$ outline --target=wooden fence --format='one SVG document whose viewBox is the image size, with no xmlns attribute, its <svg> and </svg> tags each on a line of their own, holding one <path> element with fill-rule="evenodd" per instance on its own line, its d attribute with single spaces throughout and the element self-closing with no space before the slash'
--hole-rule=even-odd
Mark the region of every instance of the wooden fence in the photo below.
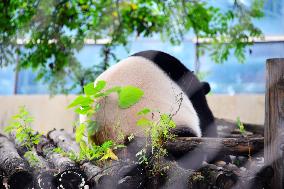
<svg viewBox="0 0 284 189">
<path fill-rule="evenodd" d="M 284 189 L 284 158 L 283 154 L 284 148 L 284 58 L 280 59 L 268 59 L 266 65 L 266 85 L 265 108 L 265 112 L 264 147 L 264 153 L 265 163 L 273 166 L 274 172 L 274 176 L 272 182 L 272 189 Z"/>
</svg>

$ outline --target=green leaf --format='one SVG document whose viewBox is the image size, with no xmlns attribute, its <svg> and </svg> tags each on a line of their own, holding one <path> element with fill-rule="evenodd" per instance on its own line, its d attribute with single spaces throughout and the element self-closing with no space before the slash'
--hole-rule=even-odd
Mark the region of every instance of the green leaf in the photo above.
<svg viewBox="0 0 284 189">
<path fill-rule="evenodd" d="M 89 106 L 81 106 L 77 108 L 76 107 L 75 112 L 78 114 L 83 114 L 83 115 L 87 114 L 90 109 L 91 111 L 91 107 Z"/>
<path fill-rule="evenodd" d="M 122 87 L 119 93 L 118 92 L 119 98 L 119 107 L 124 109 L 127 108 L 128 108 L 136 103 L 141 99 L 144 94 L 144 93 L 141 89 L 131 86 L 125 86 L 127 87 Z"/>
<path fill-rule="evenodd" d="M 241 133 L 242 134 L 244 134 L 246 131 L 244 126 L 240 119 L 240 117 L 237 117 L 237 126 L 239 130 Z"/>
<path fill-rule="evenodd" d="M 106 152 L 100 160 L 100 161 L 103 160 L 111 159 L 112 160 L 118 160 L 118 158 L 113 152 L 111 149 L 107 148 Z"/>
<path fill-rule="evenodd" d="M 84 86 L 84 92 L 87 96 L 94 95 L 95 95 L 105 88 L 106 84 L 106 82 L 102 80 L 101 81 L 97 81 L 96 85 L 95 87 L 93 82 L 88 84 Z"/>
<path fill-rule="evenodd" d="M 87 95 L 92 95 L 96 94 L 96 89 L 95 91 L 94 83 L 92 82 L 84 86 L 84 93 Z"/>
<path fill-rule="evenodd" d="M 107 96 L 112 93 L 115 92 L 119 93 L 121 89 L 121 87 L 117 86 L 115 87 L 113 87 L 105 91 L 105 95 Z"/>
<path fill-rule="evenodd" d="M 163 121 L 161 122 L 167 126 L 165 127 L 171 128 L 175 128 L 176 126 L 175 122 L 174 122 L 168 114 L 162 114 L 160 117 L 161 121 Z"/>
<path fill-rule="evenodd" d="M 70 108 L 80 105 L 81 106 L 85 106 L 89 105 L 92 101 L 93 100 L 89 97 L 81 96 L 78 96 L 74 101 L 73 99 L 72 103 L 67 107 Z"/>
<path fill-rule="evenodd" d="M 101 146 L 102 149 L 105 150 L 112 147 L 113 145 L 113 141 L 109 140 L 110 141 L 105 141 Z"/>
<path fill-rule="evenodd" d="M 152 125 L 152 123 L 149 119 L 142 117 L 144 118 L 139 119 L 136 124 L 138 125 L 136 126 L 143 126 L 141 127 L 150 126 Z"/>
<path fill-rule="evenodd" d="M 138 115 L 145 115 L 151 112 L 151 110 L 149 108 L 145 108 L 143 109 L 136 114 Z"/>
<path fill-rule="evenodd" d="M 6 126 L 4 129 L 4 132 L 7 133 L 11 133 L 15 128 L 15 126 L 13 125 L 8 125 L 10 126 Z"/>
<path fill-rule="evenodd" d="M 95 98 L 104 97 L 105 97 L 114 92 L 117 92 L 119 95 L 120 90 L 121 92 L 121 87 L 116 86 L 116 87 L 111 88 L 107 90 L 104 92 L 100 92 L 95 95 Z"/>
<path fill-rule="evenodd" d="M 86 125 L 84 124 L 80 124 L 80 125 L 76 127 L 75 137 L 77 144 L 78 142 L 79 144 L 82 139 L 84 135 L 86 129 Z"/>
<path fill-rule="evenodd" d="M 102 91 L 100 90 L 104 89 L 106 85 L 106 81 L 100 80 L 99 81 L 98 80 L 94 89 L 96 92 L 96 93 Z"/>
<path fill-rule="evenodd" d="M 64 152 L 62 148 L 58 147 L 57 147 L 52 150 L 54 153 L 63 154 Z"/>
<path fill-rule="evenodd" d="M 103 89 L 105 88 L 106 84 L 106 82 L 102 80 L 96 82 L 96 86 L 95 87 L 93 82 L 92 82 L 84 86 L 84 93 L 89 96 L 90 95 L 95 95 Z"/>
<path fill-rule="evenodd" d="M 87 149 L 87 145 L 85 141 L 80 141 L 80 144 L 79 142 L 81 152 L 85 154 Z"/>
<path fill-rule="evenodd" d="M 96 121 L 94 121 L 90 120 L 89 122 L 88 120 L 87 128 L 88 136 L 91 136 L 98 130 L 99 126 Z"/>
</svg>

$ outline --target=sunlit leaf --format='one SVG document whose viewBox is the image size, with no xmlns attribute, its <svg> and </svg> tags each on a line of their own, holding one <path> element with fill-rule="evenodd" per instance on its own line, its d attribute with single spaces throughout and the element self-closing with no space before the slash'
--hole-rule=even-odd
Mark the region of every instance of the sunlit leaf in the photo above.
<svg viewBox="0 0 284 189">
<path fill-rule="evenodd" d="M 152 124 L 152 123 L 149 119 L 142 117 L 144 118 L 140 118 L 137 122 L 136 125 L 139 126 L 145 127 L 146 126 L 151 126 Z"/>
<path fill-rule="evenodd" d="M 105 160 L 109 159 L 114 160 L 118 160 L 118 157 L 114 154 L 112 150 L 108 148 L 106 152 L 100 160 Z"/>
<path fill-rule="evenodd" d="M 69 108 L 71 108 L 79 105 L 81 106 L 85 106 L 89 105 L 92 101 L 93 100 L 89 97 L 82 96 L 78 96 L 75 100 L 74 99 L 68 107 Z"/>
<path fill-rule="evenodd" d="M 124 109 L 127 108 L 128 108 L 136 103 L 141 99 L 144 94 L 144 92 L 140 89 L 136 87 L 131 86 L 127 86 L 125 87 L 121 87 L 121 89 L 119 93 L 119 107 Z"/>
<path fill-rule="evenodd" d="M 149 108 L 145 108 L 143 109 L 136 114 L 138 115 L 145 115 L 151 112 L 151 110 Z"/>
<path fill-rule="evenodd" d="M 76 142 L 79 143 L 80 143 L 80 142 L 82 139 L 84 135 L 86 129 L 86 125 L 84 124 L 80 124 L 80 125 L 76 127 L 75 138 Z"/>
</svg>

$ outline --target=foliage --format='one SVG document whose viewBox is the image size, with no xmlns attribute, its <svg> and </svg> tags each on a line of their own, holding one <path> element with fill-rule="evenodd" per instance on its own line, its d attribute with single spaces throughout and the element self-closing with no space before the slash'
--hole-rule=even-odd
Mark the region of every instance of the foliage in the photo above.
<svg viewBox="0 0 284 189">
<path fill-rule="evenodd" d="M 30 124 L 32 123 L 33 119 L 33 118 L 29 116 L 29 113 L 24 106 L 23 106 L 19 108 L 19 113 L 13 116 L 9 126 L 4 127 L 4 131 L 10 134 L 15 135 L 16 141 L 18 142 L 27 149 L 27 150 L 24 155 L 24 156 L 29 162 L 33 167 L 37 166 L 40 162 L 37 156 L 34 152 L 34 146 L 38 144 L 40 140 L 41 134 L 33 130 Z"/>
<path fill-rule="evenodd" d="M 73 152 L 67 152 L 66 155 L 70 157 L 70 159 L 74 160 L 75 161 L 80 162 L 84 160 L 90 160 L 88 161 L 97 160 L 101 160 L 99 161 L 110 159 L 114 160 L 118 160 L 118 157 L 113 153 L 112 149 L 117 149 L 123 147 L 123 145 L 114 144 L 114 142 L 112 141 L 106 141 L 101 145 L 97 145 L 89 141 L 84 140 L 85 136 L 85 133 L 87 133 L 86 129 L 86 125 L 82 122 L 80 125 L 76 127 L 75 135 L 76 141 L 79 145 L 80 149 L 79 155 Z"/>
<path fill-rule="evenodd" d="M 38 165 L 42 162 L 40 162 L 37 154 L 36 154 L 32 151 L 29 151 L 25 152 L 24 156 L 27 161 L 28 161 L 30 166 L 33 167 L 41 167 Z"/>
<path fill-rule="evenodd" d="M 131 86 L 125 86 L 120 89 L 118 103 L 120 107 L 124 109 L 128 108 L 140 100 L 144 93 L 141 89 Z"/>
<path fill-rule="evenodd" d="M 10 63 L 13 63 L 15 60 L 15 56 L 12 54 L 19 50 L 19 48 L 17 45 L 17 38 L 23 36 L 22 32 L 27 30 L 27 26 L 32 18 L 36 13 L 39 0 L 28 0 L 30 1 L 24 0 L 4 0 L 0 2 L 0 40 L 0 66 L 6 66 Z"/>
<path fill-rule="evenodd" d="M 164 146 L 167 141 L 175 139 L 175 135 L 169 131 L 177 126 L 173 120 L 173 117 L 177 114 L 180 109 L 183 99 L 182 93 L 175 95 L 175 105 L 177 105 L 177 108 L 172 107 L 171 112 L 169 113 L 162 113 L 158 110 L 159 111 L 153 111 L 148 108 L 144 108 L 136 114 L 141 117 L 137 122 L 137 126 L 144 128 L 145 135 L 150 139 L 151 151 L 151 156 L 149 157 L 146 155 L 149 144 L 147 143 L 145 147 L 136 154 L 138 158 L 138 162 L 141 164 L 149 165 L 149 162 L 151 162 L 151 171 L 152 175 L 162 174 L 169 169 L 169 165 L 162 159 L 167 155 L 167 151 Z M 158 115 L 158 119 L 155 119 L 157 113 Z M 151 119 L 148 119 L 150 114 Z"/>
<path fill-rule="evenodd" d="M 137 126 L 143 127 L 145 132 L 145 135 L 150 137 L 151 143 L 151 158 L 149 159 L 147 158 L 146 153 L 146 149 L 148 145 L 137 153 L 136 156 L 138 157 L 138 161 L 140 164 L 144 164 L 148 165 L 150 160 L 151 161 L 155 163 L 152 164 L 152 168 L 151 170 L 153 175 L 159 174 L 163 174 L 164 171 L 170 167 L 162 161 L 161 158 L 165 157 L 167 155 L 167 151 L 164 147 L 165 142 L 169 140 L 173 140 L 175 139 L 175 135 L 174 135 L 169 131 L 172 129 L 176 127 L 176 125 L 172 118 L 175 114 L 168 114 L 157 112 L 159 115 L 159 119 L 156 121 L 147 118 L 146 115 L 151 113 L 153 114 L 154 112 L 147 108 L 146 108 L 136 114 L 142 117 L 137 121 Z"/>
<path fill-rule="evenodd" d="M 15 136 L 16 140 L 22 144 L 23 146 L 29 148 L 27 149 L 32 149 L 33 146 L 39 143 L 40 137 L 41 135 L 34 131 L 31 126 L 30 124 L 32 123 L 33 119 L 34 118 L 30 117 L 28 112 L 24 106 L 19 108 L 19 113 L 13 116 L 9 126 L 5 127 L 4 131 L 8 133 L 15 134 Z"/>
<path fill-rule="evenodd" d="M 17 47 L 19 58 L 18 69 L 31 68 L 37 72 L 39 78 L 50 84 L 51 93 L 63 92 L 67 93 L 76 88 L 82 87 L 91 81 L 101 72 L 107 68 L 112 60 L 117 61 L 114 51 L 115 47 L 119 45 L 126 46 L 131 39 L 138 37 L 150 37 L 159 33 L 162 39 L 169 41 L 173 44 L 179 44 L 189 32 L 193 32 L 199 44 L 200 39 L 209 39 L 210 43 L 200 43 L 197 55 L 207 50 L 211 53 L 212 59 L 218 63 L 226 61 L 231 51 L 242 63 L 244 59 L 244 53 L 245 47 L 252 44 L 248 37 L 261 37 L 261 31 L 253 25 L 252 20 L 263 17 L 262 9 L 264 0 L 253 0 L 250 7 L 243 5 L 241 1 L 235 0 L 234 6 L 229 11 L 223 11 L 213 6 L 208 1 L 188 1 L 180 0 L 174 1 L 146 0 L 98 0 L 94 1 L 82 0 L 53 0 L 49 1 L 43 0 L 5 0 L 0 3 L 1 10 L 0 33 L 2 67 L 8 64 L 3 64 L 3 59 L 10 59 L 4 57 L 11 57 L 17 38 L 27 38 L 26 43 L 21 47 Z M 75 54 L 82 48 L 86 38 L 98 41 L 105 38 L 109 41 L 102 46 L 102 55 L 103 59 L 100 66 L 97 61 L 91 68 L 83 68 L 75 58 Z M 71 86 L 66 83 L 71 81 Z"/>
<path fill-rule="evenodd" d="M 101 81 L 97 81 L 94 87 L 94 83 L 90 83 L 84 86 L 84 91 L 85 95 L 81 95 L 76 98 L 67 108 L 71 108 L 75 107 L 75 113 L 86 115 L 87 119 L 88 120 L 76 126 L 75 131 L 75 138 L 80 147 L 80 151 L 79 156 L 72 152 L 67 154 L 70 158 L 77 161 L 88 160 L 104 160 L 111 159 L 116 160 L 119 158 L 111 150 L 123 147 L 123 145 L 116 144 L 114 141 L 106 141 L 101 145 L 97 145 L 92 142 L 91 137 L 99 128 L 99 127 L 96 123 L 92 118 L 97 111 L 98 111 L 100 107 L 98 101 L 112 93 L 117 93 L 119 101 L 118 104 L 120 108 L 128 108 L 136 103 L 141 99 L 143 95 L 143 91 L 141 89 L 131 86 L 117 87 L 119 86 L 106 89 L 106 82 L 102 80 Z"/>
<path fill-rule="evenodd" d="M 244 134 L 246 131 L 244 126 L 240 119 L 240 117 L 237 117 L 237 127 L 241 134 Z"/>
<path fill-rule="evenodd" d="M 75 111 L 76 113 L 85 115 L 89 117 L 94 115 L 98 109 L 100 105 L 96 102 L 100 99 L 107 96 L 112 93 L 117 93 L 119 101 L 118 102 L 120 108 L 127 108 L 133 105 L 139 101 L 142 97 L 144 93 L 143 92 L 142 90 L 138 88 L 133 86 L 129 86 L 119 87 L 119 86 L 108 89 L 103 91 L 106 85 L 106 81 L 98 81 L 94 87 L 94 83 L 90 83 L 85 86 L 84 85 L 84 89 L 85 95 L 81 95 L 76 98 L 68 107 L 69 108 L 76 107 Z"/>
</svg>

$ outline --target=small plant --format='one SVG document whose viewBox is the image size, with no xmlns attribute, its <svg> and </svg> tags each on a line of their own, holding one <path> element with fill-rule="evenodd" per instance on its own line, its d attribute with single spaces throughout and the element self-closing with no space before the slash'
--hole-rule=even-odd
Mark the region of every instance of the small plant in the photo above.
<svg viewBox="0 0 284 189">
<path fill-rule="evenodd" d="M 246 131 L 243 123 L 241 122 L 240 117 L 237 117 L 237 127 L 241 134 L 244 135 Z"/>
<path fill-rule="evenodd" d="M 144 93 L 141 89 L 131 86 L 118 87 L 113 87 L 109 89 L 105 90 L 106 85 L 106 81 L 98 81 L 94 87 L 94 83 L 90 83 L 84 86 L 84 91 L 85 95 L 81 95 L 76 98 L 68 107 L 69 109 L 75 107 L 75 112 L 86 116 L 86 121 L 76 126 L 75 131 L 75 135 L 76 141 L 80 147 L 80 151 L 79 155 L 75 155 L 74 153 L 68 154 L 69 157 L 77 161 L 88 160 L 104 160 L 111 159 L 116 160 L 119 158 L 113 153 L 113 149 L 124 147 L 125 146 L 117 144 L 113 141 L 106 141 L 101 145 L 97 145 L 91 141 L 91 137 L 99 130 L 99 126 L 96 121 L 92 119 L 95 113 L 99 110 L 100 106 L 98 102 L 101 98 L 107 97 L 110 93 L 116 93 L 118 96 L 118 104 L 120 108 L 124 109 L 130 107 L 139 101 L 142 97 Z M 120 139 L 124 133 L 118 132 Z M 114 129 L 118 129 L 116 125 Z"/>
<path fill-rule="evenodd" d="M 154 175 L 158 174 L 162 174 L 170 167 L 162 161 L 162 158 L 167 155 L 167 151 L 164 146 L 167 141 L 175 139 L 175 135 L 169 131 L 177 126 L 176 125 L 172 118 L 176 115 L 180 108 L 183 99 L 181 93 L 179 98 L 177 99 L 178 109 L 174 113 L 170 114 L 162 113 L 158 111 L 154 112 L 147 108 L 142 109 L 142 110 L 136 114 L 142 117 L 137 121 L 137 125 L 144 128 L 145 135 L 149 137 L 151 142 L 151 159 L 147 159 L 146 154 L 146 149 L 148 145 L 146 143 L 146 148 L 139 151 L 136 155 L 140 164 L 144 164 L 148 165 L 150 160 L 154 162 L 152 166 L 152 174 Z M 153 120 L 154 115 L 158 113 L 159 117 L 158 121 Z M 145 116 L 151 113 L 152 115 L 152 119 L 149 119 Z"/>
<path fill-rule="evenodd" d="M 39 159 L 37 155 L 38 154 L 36 154 L 32 151 L 29 151 L 25 152 L 24 156 L 27 161 L 28 161 L 30 166 L 33 167 L 38 167 L 40 163 Z"/>
<path fill-rule="evenodd" d="M 137 114 L 143 117 L 137 121 L 137 125 L 144 128 L 145 135 L 149 137 L 151 142 L 151 160 L 147 159 L 146 154 L 146 149 L 148 145 L 149 144 L 146 144 L 146 148 L 139 151 L 136 155 L 140 164 L 144 164 L 148 165 L 150 160 L 154 162 L 152 169 L 153 176 L 154 174 L 160 173 L 162 174 L 165 170 L 169 168 L 167 164 L 166 166 L 162 161 L 161 163 L 161 158 L 167 155 L 167 151 L 164 147 L 165 143 L 169 140 L 172 140 L 176 137 L 169 131 L 177 126 L 173 120 L 172 121 L 172 116 L 169 114 L 162 114 L 158 112 L 159 116 L 159 120 L 158 121 L 150 120 L 152 119 L 147 119 L 145 115 L 149 114 L 150 113 L 154 114 L 153 113 L 150 109 L 147 108 L 142 110 Z"/>
<path fill-rule="evenodd" d="M 247 135 L 244 124 L 241 122 L 240 117 L 237 117 L 237 125 L 238 129 L 243 136 L 246 137 L 247 137 Z M 250 162 L 252 159 L 251 154 L 251 150 L 250 145 L 248 140 L 248 144 L 249 150 L 248 155 Z"/>
<path fill-rule="evenodd" d="M 112 140 L 106 141 L 101 145 L 97 145 L 90 141 L 86 140 L 83 139 L 86 138 L 85 132 L 86 133 L 87 133 L 86 129 L 86 125 L 82 122 L 80 125 L 76 127 L 75 136 L 76 141 L 79 145 L 80 147 L 80 151 L 79 155 L 75 155 L 75 159 L 78 161 L 87 160 L 91 161 L 92 160 L 108 160 L 106 159 L 118 160 L 118 157 L 113 153 L 112 149 L 117 149 L 125 146 L 117 144 L 115 144 Z"/>
<path fill-rule="evenodd" d="M 29 161 L 30 165 L 35 166 L 37 166 L 40 161 L 39 160 L 37 156 L 34 152 L 34 146 L 38 144 L 40 140 L 41 134 L 40 134 L 32 129 L 31 124 L 32 123 L 34 119 L 29 115 L 29 113 L 24 106 L 23 106 L 19 108 L 19 113 L 13 116 L 10 122 L 10 125 L 4 128 L 4 132 L 15 136 L 16 141 L 20 143 L 20 145 L 21 145 L 27 149 L 27 150 L 24 155 L 25 158 Z"/>
</svg>

